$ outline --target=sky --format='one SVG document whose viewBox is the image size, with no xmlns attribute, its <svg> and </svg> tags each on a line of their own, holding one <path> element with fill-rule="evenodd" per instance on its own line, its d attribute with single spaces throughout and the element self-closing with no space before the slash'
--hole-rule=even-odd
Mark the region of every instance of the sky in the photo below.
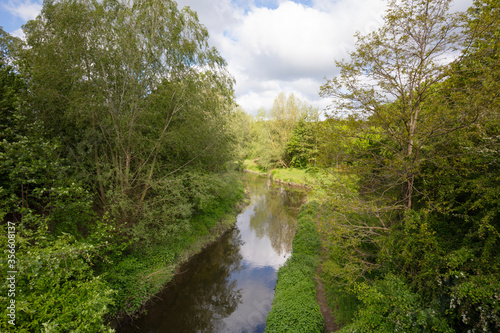
<svg viewBox="0 0 500 333">
<path fill-rule="evenodd" d="M 237 103 L 246 111 L 255 115 L 260 107 L 270 110 L 276 96 L 281 92 L 290 93 L 309 104 L 322 110 L 332 101 L 321 98 L 318 93 L 321 85 L 338 73 L 334 60 L 348 59 L 348 52 L 354 50 L 355 39 L 354 35 L 356 31 L 366 34 L 382 26 L 387 0 L 177 0 L 179 8 L 186 6 L 197 12 L 200 22 L 208 28 L 211 43 L 227 61 L 229 70 L 236 80 L 235 90 Z M 0 24 L 5 31 L 17 36 L 22 36 L 21 26 L 28 20 L 37 17 L 42 7 L 42 0 L 0 0 Z M 452 11 L 465 11 L 472 4 L 472 0 L 455 0 Z"/>
</svg>

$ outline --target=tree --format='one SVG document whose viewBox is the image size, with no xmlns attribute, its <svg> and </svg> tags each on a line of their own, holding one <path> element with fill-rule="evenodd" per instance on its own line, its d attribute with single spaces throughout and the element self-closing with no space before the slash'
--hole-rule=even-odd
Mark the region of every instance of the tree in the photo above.
<svg viewBox="0 0 500 333">
<path fill-rule="evenodd" d="M 475 117 L 443 106 L 436 97 L 443 87 L 443 82 L 449 74 L 447 64 L 442 58 L 451 54 L 459 41 L 459 15 L 447 14 L 450 0 L 419 0 L 410 2 L 390 1 L 384 20 L 384 24 L 380 29 L 365 36 L 357 34 L 356 50 L 350 54 L 350 61 L 336 61 L 341 73 L 321 86 L 320 94 L 324 97 L 334 98 L 333 113 L 325 126 L 333 126 L 332 130 L 325 128 L 324 135 L 335 140 L 326 143 L 331 161 L 339 165 L 330 189 L 329 208 L 332 212 L 332 222 L 326 223 L 333 252 L 338 254 L 339 262 L 330 270 L 332 275 L 340 277 L 349 283 L 358 279 L 370 279 L 372 274 L 383 267 L 378 255 L 384 250 L 384 241 L 394 225 L 405 224 L 400 210 L 410 210 L 414 204 L 415 180 L 422 162 L 433 156 L 426 156 L 426 146 L 432 138 L 444 135 L 471 122 Z"/>
<path fill-rule="evenodd" d="M 500 1 L 474 1 L 474 5 L 467 12 L 464 50 L 460 62 L 454 65 L 444 93 L 452 96 L 455 106 L 465 110 L 479 110 L 480 116 L 473 126 L 452 133 L 447 140 L 435 140 L 430 148 L 440 152 L 440 157 L 423 164 L 418 186 L 423 192 L 421 203 L 430 213 L 431 225 L 442 251 L 447 254 L 441 262 L 441 279 L 453 281 L 448 286 L 444 285 L 438 292 L 451 298 L 449 314 L 457 331 L 475 330 L 496 331 L 500 326 L 500 305 L 494 300 L 500 287 L 500 208 L 499 163 L 500 141 L 500 60 L 498 56 L 500 27 Z M 421 273 L 420 281 L 436 280 Z M 443 101 L 450 97 L 444 95 Z M 433 283 L 427 282 L 427 287 Z"/>
<path fill-rule="evenodd" d="M 274 167 L 278 165 L 285 168 L 288 167 L 285 157 L 285 151 L 287 143 L 291 137 L 296 124 L 298 120 L 312 112 L 312 108 L 302 101 L 298 99 L 292 94 L 287 97 L 283 91 L 275 99 L 272 107 L 268 112 L 261 110 L 260 120 L 263 128 L 259 153 L 260 157 L 260 163 L 267 168 Z"/>
<path fill-rule="evenodd" d="M 317 128 L 318 122 L 313 122 L 302 116 L 297 122 L 294 128 L 290 139 L 287 141 L 285 149 L 285 159 L 290 167 L 302 168 L 309 166 L 316 166 L 316 157 L 318 153 L 318 147 Z"/>
<path fill-rule="evenodd" d="M 20 52 L 21 68 L 29 80 L 32 108 L 30 116 L 34 119 L 42 119 L 51 135 L 59 138 L 63 144 L 64 154 L 83 167 L 82 178 L 95 186 L 101 210 L 112 210 L 115 217 L 122 223 L 133 222 L 141 212 L 151 187 L 160 183 L 189 165 L 199 165 L 210 170 L 221 168 L 232 156 L 233 141 L 225 129 L 231 116 L 233 99 L 232 80 L 225 68 L 225 62 L 215 49 L 208 46 L 208 34 L 189 7 L 179 11 L 175 2 L 170 0 L 150 0 L 133 2 L 82 0 L 45 1 L 40 17 L 24 25 L 28 47 Z"/>
<path fill-rule="evenodd" d="M 11 50 L 19 43 L 19 40 L 11 36 L 0 27 L 0 140 L 7 139 L 9 136 L 9 129 L 13 124 L 13 118 L 14 110 L 19 107 L 21 92 L 24 88 L 24 84 L 22 79 L 14 70 L 12 66 Z"/>
<path fill-rule="evenodd" d="M 418 167 L 422 160 L 422 152 L 429 140 L 470 124 L 478 117 L 477 113 L 457 113 L 458 110 L 437 107 L 435 98 L 442 87 L 442 83 L 449 74 L 447 58 L 455 56 L 453 52 L 460 42 L 459 25 L 459 15 L 447 13 L 450 0 L 419 0 L 410 2 L 390 1 L 384 21 L 384 26 L 372 33 L 365 36 L 357 34 L 356 50 L 350 54 L 350 61 L 335 62 L 340 69 L 340 75 L 326 82 L 321 88 L 320 94 L 324 97 L 331 97 L 337 100 L 334 116 L 339 117 L 351 116 L 354 120 L 360 120 L 356 135 L 381 132 L 386 141 L 378 140 L 377 154 L 383 147 L 391 156 L 391 163 L 387 163 L 387 159 L 379 156 L 371 159 L 372 165 L 368 170 L 375 168 L 382 174 L 389 177 L 384 179 L 386 189 L 379 189 L 378 194 L 383 193 L 389 188 L 399 188 L 401 193 L 399 201 L 405 210 L 412 207 L 415 188 L 415 178 L 418 172 Z"/>
<path fill-rule="evenodd" d="M 352 63 L 342 64 L 341 77 L 324 86 L 326 90 L 346 99 L 340 103 L 351 116 L 329 120 L 329 137 L 334 139 L 327 154 L 343 157 L 342 171 L 329 200 L 330 205 L 321 227 L 326 229 L 330 258 L 323 270 L 339 285 L 347 285 L 343 291 L 352 292 L 363 304 L 359 307 L 353 324 L 343 329 L 348 332 L 356 330 L 387 331 L 394 330 L 393 323 L 409 325 L 402 330 L 437 331 L 496 331 L 500 326 L 500 307 L 497 301 L 499 286 L 500 229 L 499 220 L 499 112 L 499 1 L 481 0 L 468 10 L 468 17 L 462 16 L 463 30 L 462 51 L 448 67 L 436 58 L 433 64 L 415 58 L 411 63 L 412 51 L 404 59 L 390 56 L 412 50 L 411 44 L 376 44 L 377 39 L 369 39 L 374 52 L 363 55 L 361 47 L 355 52 Z M 454 50 L 450 46 L 459 41 L 456 37 L 447 40 L 457 23 L 437 29 L 438 43 L 426 53 L 427 59 L 432 59 L 435 50 Z M 403 203 L 402 207 L 384 209 L 373 197 L 380 192 L 388 202 Z M 441 2 L 418 1 L 410 5 L 428 3 L 421 22 L 432 22 L 427 17 Z M 401 41 L 415 40 L 414 29 L 408 29 L 406 34 L 401 34 Z M 405 31 L 405 25 L 412 20 L 407 18 L 390 31 Z M 432 40 L 433 34 L 422 34 L 418 41 Z M 404 307 L 404 320 L 393 320 Z M 342 76 L 349 73 L 364 76 L 365 82 L 356 77 Z M 393 2 L 386 23 L 391 21 L 390 13 L 396 13 Z M 394 195 L 398 187 L 403 190 L 398 197 Z M 387 64 L 386 59 L 394 59 L 392 67 Z M 389 304 L 398 298 L 404 303 Z M 421 76 L 424 81 L 411 81 Z M 379 314 L 373 309 L 384 308 Z M 399 8 L 409 7 L 405 2 Z M 379 46 L 386 50 L 380 53 Z"/>
</svg>

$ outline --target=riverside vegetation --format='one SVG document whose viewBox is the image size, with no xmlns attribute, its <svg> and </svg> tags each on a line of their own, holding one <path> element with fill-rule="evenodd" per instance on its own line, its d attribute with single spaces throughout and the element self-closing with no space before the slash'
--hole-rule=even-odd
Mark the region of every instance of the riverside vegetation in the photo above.
<svg viewBox="0 0 500 333">
<path fill-rule="evenodd" d="M 325 82 L 319 93 L 333 102 L 325 115 L 292 95 L 280 94 L 270 110 L 261 109 L 255 119 L 235 106 L 232 80 L 219 53 L 207 45 L 208 33 L 189 9 L 178 10 L 173 0 L 148 0 L 128 6 L 118 1 L 62 0 L 45 2 L 41 16 L 25 25 L 25 43 L 1 31 L 0 112 L 0 216 L 2 223 L 15 222 L 18 262 L 16 314 L 17 332 L 113 331 L 107 323 L 116 316 L 135 313 L 169 278 L 183 253 L 201 235 L 208 235 L 243 195 L 235 170 L 245 168 L 293 183 L 312 185 L 309 202 L 302 210 L 292 258 L 279 272 L 275 300 L 267 322 L 268 331 L 323 331 L 321 315 L 314 298 L 314 276 L 317 263 L 328 301 L 341 332 L 494 332 L 500 330 L 500 121 L 499 117 L 500 65 L 500 1 L 476 0 L 467 13 L 450 13 L 448 0 L 389 1 L 383 27 L 367 35 L 358 34 L 356 46 L 348 60 L 336 62 L 341 74 Z M 7 284 L 2 284 L 0 292 L 2 311 L 6 308 Z M 10 329 L 2 320 L 0 330 Z M 7 232 L 0 236 L 6 245 Z"/>
<path fill-rule="evenodd" d="M 321 201 L 315 221 L 321 242 L 321 279 L 335 319 L 343 332 L 496 332 L 500 330 L 500 121 L 499 117 L 500 65 L 500 1 L 479 0 L 465 13 L 449 13 L 450 0 L 421 0 L 409 2 L 389 1 L 383 27 L 367 35 L 358 34 L 356 47 L 348 60 L 336 62 L 341 74 L 323 84 L 319 94 L 333 100 L 324 120 L 318 120 L 316 110 L 303 104 L 293 96 L 279 95 L 270 111 L 263 110 L 253 122 L 249 133 L 252 138 L 246 168 L 284 178 L 286 182 L 308 183 L 314 186 L 311 198 Z M 309 331 L 321 332 L 314 315 L 301 316 L 294 309 L 307 306 L 309 296 L 286 297 L 286 289 L 300 284 L 304 276 L 288 272 L 295 263 L 290 262 L 279 275 L 275 301 L 268 322 L 270 331 L 305 331 L 294 327 L 308 327 Z"/>
<path fill-rule="evenodd" d="M 116 317 L 132 315 L 170 279 L 178 262 L 190 252 L 198 249 L 215 234 L 235 222 L 234 205 L 242 198 L 243 189 L 235 170 L 240 151 L 239 118 L 244 114 L 234 107 L 233 80 L 218 52 L 207 44 L 208 32 L 198 21 L 196 14 L 187 8 L 179 10 L 175 2 L 154 0 L 127 4 L 120 1 L 69 0 L 65 1 L 45 1 L 40 17 L 23 25 L 26 40 L 22 41 L 1 31 L 0 94 L 0 218 L 3 227 L 9 221 L 16 224 L 17 270 L 15 328 L 6 322 L 7 287 L 3 268 L 0 295 L 1 314 L 0 330 L 20 332 L 99 332 L 112 331 L 108 323 Z M 0 233 L 1 242 L 7 245 L 7 233 Z"/>
</svg>

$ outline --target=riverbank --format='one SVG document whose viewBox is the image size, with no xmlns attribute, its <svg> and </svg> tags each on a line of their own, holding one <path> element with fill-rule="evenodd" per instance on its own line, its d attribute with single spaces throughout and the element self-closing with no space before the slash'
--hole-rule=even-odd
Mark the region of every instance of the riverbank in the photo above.
<svg viewBox="0 0 500 333">
<path fill-rule="evenodd" d="M 273 304 L 266 321 L 266 332 L 300 332 L 321 333 L 324 329 L 324 319 L 317 298 L 315 274 L 318 266 L 321 249 L 320 238 L 316 226 L 315 217 L 320 205 L 316 202 L 308 202 L 302 206 L 297 221 L 297 232 L 293 240 L 292 255 L 278 271 L 278 277 Z"/>
<path fill-rule="evenodd" d="M 243 167 L 243 172 L 262 176 L 270 178 L 274 182 L 288 186 L 293 187 L 298 187 L 308 189 L 312 189 L 316 183 L 315 178 L 315 169 L 309 169 L 283 168 L 268 170 L 270 171 L 264 169 L 257 164 L 252 160 L 245 160 Z"/>
<path fill-rule="evenodd" d="M 105 273 L 109 280 L 110 284 L 116 292 L 115 303 L 108 316 L 108 322 L 112 328 L 117 328 L 124 319 L 130 320 L 145 311 L 150 301 L 179 273 L 179 267 L 201 251 L 221 238 L 224 234 L 235 226 L 237 216 L 248 202 L 248 196 L 241 183 L 235 193 L 231 198 L 219 203 L 219 206 L 208 214 L 202 214 L 194 216 L 191 222 L 192 228 L 186 230 L 178 231 L 174 238 L 166 241 L 161 244 L 129 254 Z"/>
</svg>

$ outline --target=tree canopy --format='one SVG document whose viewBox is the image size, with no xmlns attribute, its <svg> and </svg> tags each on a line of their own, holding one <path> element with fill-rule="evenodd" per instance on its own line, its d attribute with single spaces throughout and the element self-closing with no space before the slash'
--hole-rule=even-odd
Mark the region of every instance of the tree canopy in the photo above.
<svg viewBox="0 0 500 333">
<path fill-rule="evenodd" d="M 479 0 L 465 13 L 448 13 L 450 1 L 419 0 L 410 2 L 390 1 L 383 27 L 365 36 L 358 34 L 356 48 L 349 60 L 337 62 L 341 75 L 326 82 L 321 89 L 321 95 L 334 99 L 329 117 L 322 127 L 320 160 L 333 175 L 320 224 L 329 256 L 323 267 L 337 303 L 344 306 L 338 317 L 346 316 L 343 332 L 377 332 L 400 331 L 411 332 L 496 331 L 500 327 L 499 308 L 496 300 L 499 288 L 500 228 L 498 216 L 499 89 L 498 45 L 499 1 Z"/>
<path fill-rule="evenodd" d="M 19 52 L 22 69 L 30 83 L 29 97 L 32 104 L 30 117 L 42 120 L 48 132 L 61 140 L 68 156 L 75 160 L 86 160 L 87 171 L 94 179 L 103 206 L 120 198 L 130 201 L 129 210 L 120 212 L 123 222 L 137 216 L 151 186 L 188 165 L 202 165 L 214 171 L 232 158 L 232 140 L 224 130 L 233 106 L 233 80 L 225 69 L 225 62 L 215 49 L 208 46 L 208 33 L 189 8 L 179 9 L 174 1 L 158 0 L 134 2 L 80 0 L 76 1 L 47 1 L 38 19 L 27 22 L 25 27 L 27 47 Z"/>
</svg>

